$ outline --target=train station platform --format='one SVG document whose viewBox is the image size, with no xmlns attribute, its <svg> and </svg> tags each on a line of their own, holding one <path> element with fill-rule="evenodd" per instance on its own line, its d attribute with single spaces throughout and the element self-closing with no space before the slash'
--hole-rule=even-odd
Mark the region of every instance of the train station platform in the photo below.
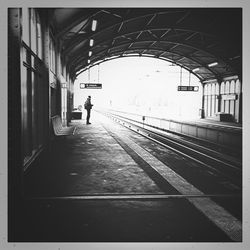
<svg viewBox="0 0 250 250">
<path fill-rule="evenodd" d="M 149 127 L 157 129 L 160 131 L 167 131 L 202 141 L 213 144 L 217 144 L 228 149 L 232 151 L 240 149 L 242 151 L 242 126 L 239 124 L 231 122 L 222 122 L 217 120 L 211 119 L 205 119 L 183 120 L 176 120 L 144 115 L 143 114 L 133 113 L 117 110 L 106 110 L 106 112 L 112 115 L 131 120 Z"/>
<path fill-rule="evenodd" d="M 85 120 L 75 120 L 69 125 L 76 126 L 74 135 L 56 137 L 48 155 L 34 167 L 26 171 L 24 180 L 26 201 L 22 210 L 21 225 L 25 223 L 25 232 L 20 228 L 16 228 L 17 234 L 21 241 L 84 242 L 216 242 L 241 241 L 241 205 L 240 189 L 213 175 L 210 171 L 197 170 L 197 166 L 167 149 L 123 127 L 97 112 L 93 112 L 90 126 L 85 124 Z"/>
</svg>

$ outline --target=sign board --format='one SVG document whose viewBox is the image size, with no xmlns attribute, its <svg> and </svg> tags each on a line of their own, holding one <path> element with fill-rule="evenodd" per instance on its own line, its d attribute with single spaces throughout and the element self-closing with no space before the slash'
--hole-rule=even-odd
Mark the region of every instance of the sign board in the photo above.
<svg viewBox="0 0 250 250">
<path fill-rule="evenodd" d="M 199 86 L 184 86 L 180 85 L 179 87 L 178 85 L 178 91 L 198 91 L 199 90 Z"/>
<path fill-rule="evenodd" d="M 102 84 L 98 83 L 80 83 L 80 88 L 83 89 L 101 89 L 102 88 Z"/>
<path fill-rule="evenodd" d="M 222 95 L 222 100 L 236 100 L 237 99 L 237 95 L 235 94 L 228 94 L 226 95 Z"/>
</svg>

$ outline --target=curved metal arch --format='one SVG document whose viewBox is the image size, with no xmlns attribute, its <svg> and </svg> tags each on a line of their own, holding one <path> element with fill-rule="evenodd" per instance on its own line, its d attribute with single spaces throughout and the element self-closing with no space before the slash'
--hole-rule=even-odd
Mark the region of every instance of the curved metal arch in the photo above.
<svg viewBox="0 0 250 250">
<path fill-rule="evenodd" d="M 195 60 L 191 57 L 187 57 L 186 55 L 172 52 L 169 53 L 171 53 L 175 55 L 177 55 L 188 59 L 189 60 L 194 62 L 200 66 L 205 68 L 209 71 L 217 78 L 218 78 L 218 75 L 210 68 L 206 65 L 203 65 L 202 62 Z M 119 44 L 110 48 L 106 48 L 102 50 L 95 54 L 97 56 L 102 53 L 108 51 L 109 49 L 113 49 L 119 47 L 119 46 L 128 45 L 132 43 L 130 42 L 125 42 L 121 44 Z M 140 48 L 136 48 L 139 49 L 146 50 L 144 49 L 157 51 L 164 52 L 169 52 L 164 50 L 159 48 L 142 47 Z M 77 57 L 72 63 L 71 67 L 76 64 L 77 64 L 80 59 L 81 61 L 81 58 Z M 125 50 L 121 50 L 122 53 L 129 51 L 131 51 L 127 49 Z M 172 42 L 167 42 L 168 43 L 170 43 L 177 44 Z M 193 69 L 188 69 L 191 70 Z M 183 63 L 182 65 L 184 65 Z"/>
<path fill-rule="evenodd" d="M 173 9 L 175 10 L 171 10 L 167 9 L 169 10 L 151 13 L 144 15 L 134 17 L 123 20 L 112 25 L 107 25 L 106 27 L 102 28 L 102 30 L 88 36 L 87 39 L 89 39 L 92 37 L 96 36 L 101 33 L 104 33 L 110 29 L 115 29 L 119 24 L 119 26 L 123 23 L 133 22 L 134 21 L 140 19 L 144 19 L 147 17 L 153 16 L 156 15 L 160 15 L 164 14 L 177 12 L 181 13 L 190 12 L 190 10 L 180 9 L 181 10 Z M 155 29 L 149 28 L 144 30 L 160 30 L 160 29 L 164 30 L 169 29 L 174 27 L 172 25 L 171 27 L 167 27 Z M 193 32 L 196 32 L 205 34 L 207 33 L 201 32 L 203 31 L 195 30 L 197 31 L 193 31 Z M 101 10 L 96 13 L 92 15 L 94 16 L 98 15 L 99 12 L 102 12 L 102 10 Z M 186 29 L 182 28 L 182 30 L 190 30 L 186 28 L 184 28 Z M 122 35 L 126 34 L 127 33 L 122 33 Z M 74 41 L 72 41 L 72 44 L 74 44 Z M 179 23 L 175 24 L 178 25 L 178 24 Z M 190 32 L 192 32 L 191 29 Z M 209 34 L 207 34 L 207 35 L 211 35 Z M 69 49 L 67 48 L 66 48 L 67 50 Z M 179 29 L 181 30 L 180 27 Z M 139 31 L 134 31 L 137 32 Z M 158 10 L 157 8 L 156 10 Z M 127 34 L 129 34 L 128 32 Z"/>
<path fill-rule="evenodd" d="M 108 49 L 111 49 L 120 46 L 127 45 L 128 43 L 133 44 L 144 42 L 159 42 L 172 44 L 177 45 L 177 44 L 180 45 L 191 48 L 197 51 L 204 52 L 211 55 L 211 57 L 217 58 L 219 58 L 214 55 L 205 51 L 202 50 L 202 49 L 194 47 L 189 44 L 179 43 L 174 41 L 158 40 L 134 40 L 129 42 L 125 41 L 115 45 L 117 46 L 108 47 Z M 93 47 L 92 46 L 92 50 L 94 50 L 94 48 L 102 45 L 102 44 L 106 46 L 104 43 L 104 42 L 98 44 Z M 88 52 L 87 50 L 83 52 L 85 53 L 80 54 L 79 57 L 82 55 L 83 55 Z M 76 60 L 77 59 L 74 55 L 70 56 Z M 74 63 L 74 60 L 73 61 Z"/>
<path fill-rule="evenodd" d="M 224 58 L 219 58 L 216 54 L 215 56 L 212 52 L 204 50 L 202 46 L 202 48 L 193 46 L 192 44 L 188 43 L 184 43 L 181 41 L 175 41 L 158 40 L 154 39 L 156 40 L 150 40 L 153 42 L 171 43 L 176 44 L 194 49 L 194 50 L 209 54 L 211 55 L 211 57 L 215 58 L 220 61 L 222 61 L 232 67 L 230 63 Z M 97 44 L 96 43 L 94 47 L 92 47 L 92 50 L 94 50 L 94 48 L 103 44 L 107 43 L 108 40 L 110 44 L 114 40 L 122 37 L 123 35 L 120 35 L 113 38 Z M 142 31 L 144 32 L 148 30 L 149 29 L 144 29 L 146 30 L 139 30 L 132 32 L 127 33 L 124 35 L 130 34 L 140 33 Z M 145 41 L 146 42 L 148 40 L 134 40 L 129 42 L 132 43 L 136 44 L 137 42 L 141 42 Z M 121 46 L 127 44 L 127 42 L 122 43 L 116 44 L 117 46 Z M 192 32 L 195 33 L 196 31 L 187 30 L 188 32 Z M 162 30 L 162 28 L 156 28 L 158 29 L 153 29 L 156 30 Z M 70 57 L 76 57 L 75 54 Z M 190 58 L 187 59 L 193 60 L 191 56 Z M 109 49 L 115 48 L 113 47 L 109 47 Z M 78 57 L 82 56 L 78 54 L 79 55 Z M 74 61 L 71 63 L 74 63 L 75 59 Z M 201 64 L 200 61 L 199 64 Z M 204 32 L 203 34 L 205 34 Z M 180 53 L 179 55 L 181 55 Z M 204 66 L 203 64 L 202 66 Z"/>
<path fill-rule="evenodd" d="M 112 25 L 108 25 L 105 27 L 100 31 L 95 33 L 96 34 L 92 34 L 86 39 L 88 39 L 92 36 L 94 37 L 102 32 L 104 33 L 110 29 L 115 29 L 119 24 L 119 28 L 123 23 L 126 23 L 134 21 L 140 19 L 145 19 L 147 17 L 151 16 L 164 14 L 169 13 L 173 13 L 173 11 L 169 11 L 168 9 L 168 11 L 153 13 L 145 15 L 135 17 L 127 19 L 128 20 L 123 20 Z M 76 41 L 72 41 L 71 43 L 73 47 L 74 45 L 74 44 L 78 42 L 78 39 L 76 37 Z M 181 10 L 177 11 L 177 10 L 174 12 L 187 12 L 187 10 Z M 169 27 L 165 28 L 160 28 L 164 30 L 171 28 Z M 95 14 L 92 16 L 98 15 L 99 12 L 102 12 L 100 11 Z M 152 30 L 154 29 L 150 28 L 146 30 Z M 65 48 L 68 50 L 71 48 Z M 201 31 L 197 31 L 200 33 L 201 33 Z"/>
<path fill-rule="evenodd" d="M 164 11 L 160 11 L 160 8 L 154 8 L 152 9 L 156 11 L 158 12 L 153 12 L 142 15 L 138 16 L 134 16 L 124 20 L 123 18 L 122 21 L 117 22 L 112 25 L 107 25 L 107 26 L 102 28 L 102 32 L 104 32 L 108 29 L 114 27 L 118 25 L 120 25 L 125 22 L 134 21 L 138 19 L 142 19 L 147 17 L 155 15 L 159 15 L 171 13 L 177 12 L 179 13 L 183 12 L 184 13 L 188 11 L 187 9 L 181 8 L 182 9 L 174 8 L 173 10 L 167 9 Z M 97 15 L 105 9 L 112 9 L 110 8 L 101 8 L 103 9 L 97 8 L 89 8 L 92 10 L 96 10 L 96 12 L 90 15 L 89 14 L 89 18 Z M 85 18 L 79 18 L 79 21 L 76 20 L 74 24 L 77 25 L 81 23 Z M 68 31 L 72 28 L 72 24 L 69 29 L 67 27 L 63 30 L 65 31 L 64 33 Z M 127 10 L 132 10 L 137 8 L 127 8 Z M 151 9 L 147 11 L 151 12 Z M 112 8 L 115 9 L 117 8 Z M 84 8 L 83 9 L 84 11 Z"/>
<path fill-rule="evenodd" d="M 158 56 L 148 56 L 146 57 L 156 58 L 154 59 L 159 59 L 171 62 L 181 67 L 186 69 L 186 70 L 190 72 L 196 76 L 201 80 L 205 80 L 207 79 L 201 76 L 206 74 L 205 73 L 201 74 L 198 74 L 194 72 L 188 67 L 184 64 L 178 63 L 176 63 L 176 61 L 166 58 L 165 59 L 157 57 Z M 214 76 L 214 78 L 219 79 L 219 77 L 216 73 L 212 72 L 210 68 L 205 68 L 210 72 L 211 72 L 210 74 Z M 124 55 L 121 54 L 117 57 L 125 57 L 129 55 L 130 54 Z M 110 57 L 115 56 L 117 56 L 117 55 L 117 54 L 113 54 L 111 55 L 110 56 Z M 102 60 L 103 60 L 104 62 L 105 58 L 103 59 L 99 59 L 98 62 Z M 145 54 L 141 54 L 141 56 L 146 56 Z M 87 68 L 88 66 L 84 67 L 82 68 Z M 95 62 L 93 63 L 92 64 L 92 65 L 96 63 Z M 160 51 L 158 50 L 154 49 L 157 51 Z M 129 53 L 132 54 L 132 53 L 133 52 Z M 140 56 L 139 54 L 138 57 Z M 126 52 L 128 52 L 127 50 Z M 135 53 L 134 51 L 133 53 Z M 150 54 L 149 52 L 148 54 Z"/>
<path fill-rule="evenodd" d="M 120 58 L 133 57 L 145 57 L 154 59 L 159 60 L 167 61 L 168 62 L 173 63 L 182 68 L 183 68 L 189 72 L 194 75 L 201 81 L 204 79 L 199 76 L 199 75 L 192 71 L 188 68 L 184 66 L 177 64 L 176 62 L 166 58 L 166 59 L 154 57 L 148 56 L 143 54 L 139 56 L 131 55 L 127 54 L 129 55 L 120 55 L 113 57 L 115 56 L 105 58 L 98 61 L 92 64 L 87 67 L 86 67 L 82 70 L 76 74 L 76 78 L 78 76 L 87 70 L 95 66 L 105 62 L 108 61 L 115 60 Z"/>
<path fill-rule="evenodd" d="M 140 20 L 141 18 L 141 23 L 136 27 L 138 30 L 129 33 L 137 33 L 141 31 L 141 28 L 137 28 L 143 26 L 145 27 L 150 19 L 155 15 L 165 14 L 169 12 L 169 13 L 173 13 L 174 11 L 181 12 L 184 14 L 187 13 L 188 9 L 176 9 L 170 10 L 168 9 L 164 11 L 160 12 L 159 9 L 154 9 L 158 11 L 138 16 L 134 16 L 133 12 L 133 16 L 125 20 L 123 18 L 122 20 L 118 22 L 113 22 L 110 26 L 110 22 L 105 23 L 106 27 L 105 27 L 101 30 L 96 32 L 93 36 L 98 36 L 104 34 L 107 30 L 109 33 L 113 30 L 117 30 L 117 28 L 119 28 L 122 23 L 133 23 L 134 20 Z M 231 67 L 233 71 L 237 72 L 237 68 L 236 70 L 233 65 L 225 58 L 224 59 L 221 53 L 219 53 L 215 52 L 216 56 L 209 50 L 203 50 L 207 53 L 210 54 L 215 58 L 220 59 L 219 57 L 221 56 L 223 62 Z M 179 27 L 185 27 L 181 30 L 188 30 L 187 29 L 187 27 L 191 27 L 193 25 L 181 23 L 181 25 L 178 23 L 174 21 L 176 21 L 174 18 L 170 21 L 174 23 L 174 29 L 178 30 L 182 29 Z M 193 32 L 197 32 L 206 36 L 206 35 L 205 31 L 204 33 L 202 27 L 198 25 L 197 30 Z M 152 25 L 150 25 L 144 30 L 151 30 L 153 31 L 152 27 L 156 27 Z M 120 32 L 120 36 L 126 36 L 126 33 L 122 32 Z M 220 45 L 222 40 L 220 36 L 220 39 L 216 39 L 216 41 L 218 40 Z M 107 44 L 107 41 L 112 42 L 113 40 L 114 39 L 110 39 L 105 41 Z M 202 52 L 202 50 L 194 47 L 194 49 L 196 49 Z M 213 37 L 212 32 L 208 35 Z M 89 38 L 94 34 L 89 34 Z M 183 46 L 184 46 L 184 43 L 179 43 Z M 187 58 L 193 61 L 195 61 L 191 58 Z M 206 43 L 210 46 L 212 44 Z M 178 54 L 178 55 L 183 56 L 182 54 Z M 166 30 L 170 28 L 164 28 Z M 159 42 L 164 42 L 164 40 L 163 40 Z M 220 55 L 218 58 L 217 54 Z M 97 16 L 98 12 L 96 12 Z M 109 46 L 109 48 L 113 48 L 111 47 Z M 81 59 L 80 57 L 79 60 Z"/>
<path fill-rule="evenodd" d="M 104 43 L 113 43 L 111 42 L 120 38 L 123 38 L 127 36 L 136 34 L 137 33 L 151 31 L 157 31 L 161 30 L 166 31 L 171 29 L 172 30 L 179 30 L 189 32 L 195 34 L 195 33 L 199 33 L 203 35 L 204 36 L 215 37 L 209 34 L 193 30 L 185 29 L 179 29 L 168 27 L 167 28 L 163 28 L 143 29 L 139 29 L 135 31 L 123 33 L 113 37 L 109 39 L 96 44 L 95 45 L 95 46 L 91 48 L 93 49 L 99 45 L 100 45 Z M 208 50 L 207 51 L 202 47 L 203 48 L 192 46 L 191 44 L 187 43 L 182 43 L 185 45 L 187 45 L 193 48 L 194 49 L 202 51 L 209 54 L 212 54 L 212 52 Z M 86 37 L 86 40 L 93 38 L 99 35 L 103 32 L 99 32 L 92 36 Z M 160 37 L 159 40 L 155 40 L 155 41 L 164 42 L 169 42 L 165 40 L 160 40 Z M 132 41 L 136 41 L 138 40 L 134 40 Z M 75 46 L 75 43 L 74 45 L 71 46 Z M 140 41 L 142 41 L 141 39 Z"/>
<path fill-rule="evenodd" d="M 207 52 L 195 47 L 191 46 L 188 44 L 180 43 L 172 41 L 160 40 L 134 40 L 136 41 L 131 41 L 127 42 L 127 41 L 119 43 L 114 46 L 106 48 L 98 52 L 98 54 L 106 50 L 110 50 L 114 48 L 116 48 L 120 46 L 128 45 L 145 42 L 158 42 L 171 44 L 175 45 L 179 45 L 193 49 L 197 52 L 203 52 L 208 54 L 211 55 L 211 58 L 215 58 L 220 60 L 223 61 L 223 60 L 210 53 L 207 53 Z M 74 56 L 70 56 L 76 58 L 70 63 L 73 63 L 86 53 L 86 55 L 88 51 L 86 49 L 86 51 L 78 56 L 78 58 Z M 191 60 L 194 60 L 191 58 L 185 56 L 187 55 L 180 54 L 177 55 L 182 55 Z M 139 48 L 136 49 L 146 49 L 143 47 Z M 95 46 L 102 45 L 100 44 L 99 44 Z M 92 51 L 94 48 L 93 46 Z M 149 47 L 148 47 L 149 49 L 151 48 Z M 198 63 L 201 64 L 201 62 Z M 168 52 L 167 50 L 166 52 Z"/>
</svg>

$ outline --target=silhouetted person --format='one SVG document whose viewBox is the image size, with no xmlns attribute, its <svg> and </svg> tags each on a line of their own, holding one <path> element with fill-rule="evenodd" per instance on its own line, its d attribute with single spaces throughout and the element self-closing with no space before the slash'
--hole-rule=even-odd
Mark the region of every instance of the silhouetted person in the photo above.
<svg viewBox="0 0 250 250">
<path fill-rule="evenodd" d="M 91 96 L 88 96 L 87 100 L 85 102 L 84 106 L 87 111 L 86 124 L 92 124 L 89 122 L 91 110 L 93 105 L 91 103 Z"/>
</svg>

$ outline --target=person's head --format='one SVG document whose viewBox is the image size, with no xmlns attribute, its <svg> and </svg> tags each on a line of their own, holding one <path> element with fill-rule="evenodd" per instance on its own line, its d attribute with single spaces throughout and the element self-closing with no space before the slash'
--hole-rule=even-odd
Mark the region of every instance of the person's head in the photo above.
<svg viewBox="0 0 250 250">
<path fill-rule="evenodd" d="M 88 96 L 88 99 L 91 99 L 91 96 Z"/>
</svg>

